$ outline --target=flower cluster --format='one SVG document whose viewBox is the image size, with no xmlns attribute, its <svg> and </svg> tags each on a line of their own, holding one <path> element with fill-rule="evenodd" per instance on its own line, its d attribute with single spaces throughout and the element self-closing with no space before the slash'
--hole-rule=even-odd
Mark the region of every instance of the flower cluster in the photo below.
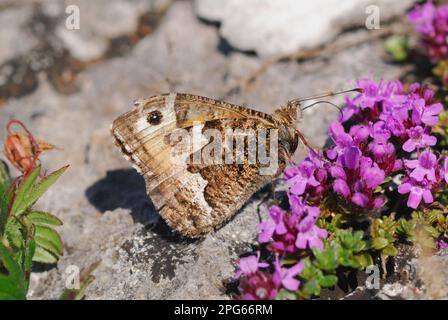
<svg viewBox="0 0 448 320">
<path fill-rule="evenodd" d="M 327 231 L 318 227 L 315 225 L 321 210 L 317 207 L 308 206 L 303 203 L 302 199 L 290 193 L 289 200 L 291 209 L 288 213 L 277 206 L 271 207 L 269 211 L 269 218 L 257 226 L 260 232 L 259 239 L 259 243 L 266 243 L 270 242 L 268 249 L 278 255 L 296 252 L 299 249 L 318 248 L 322 250 L 324 247 L 322 240 L 327 237 Z"/>
<path fill-rule="evenodd" d="M 409 193 L 408 206 L 412 208 L 417 208 L 422 200 L 426 203 L 434 202 L 432 193 L 440 188 L 443 181 L 445 169 L 442 165 L 442 158 L 437 156 L 429 149 L 437 143 L 436 137 L 431 135 L 432 127 L 438 123 L 438 115 L 443 109 L 442 104 L 434 102 L 434 92 L 417 84 L 410 85 L 408 92 L 404 92 L 402 84 L 398 81 L 393 81 L 386 84 L 377 84 L 372 81 L 366 80 L 357 83 L 360 87 L 365 89 L 365 93 L 354 98 L 346 100 L 347 106 L 343 113 L 341 122 L 350 122 L 353 118 L 357 124 L 351 127 L 350 132 L 354 132 L 353 137 L 363 128 L 369 128 L 369 133 L 358 134 L 357 140 L 364 142 L 355 146 L 361 151 L 362 157 L 367 157 L 367 162 L 373 164 L 374 173 L 364 180 L 371 180 L 372 187 L 378 186 L 384 178 L 398 172 L 404 172 L 405 176 L 397 191 L 402 194 Z M 376 208 L 381 205 L 381 201 L 377 198 L 372 202 Z M 352 200 L 355 204 L 360 205 L 359 201 Z M 413 154 L 417 154 L 417 159 L 413 159 Z M 356 178 L 363 180 L 362 175 Z"/>
<path fill-rule="evenodd" d="M 254 298 L 269 298 L 282 288 L 292 291 L 296 291 L 300 284 L 297 278 L 303 267 L 299 261 L 294 267 L 284 268 L 282 260 L 286 257 L 296 257 L 310 249 L 324 250 L 327 231 L 316 226 L 320 213 L 320 206 L 329 195 L 336 195 L 353 211 L 365 212 L 372 209 L 380 209 L 388 200 L 383 183 L 390 181 L 390 185 L 399 194 L 406 195 L 408 207 L 415 209 L 423 202 L 427 204 L 434 201 L 434 193 L 445 187 L 448 182 L 448 159 L 439 155 L 431 148 L 437 143 L 437 139 L 432 133 L 432 127 L 438 123 L 438 115 L 443 109 L 442 104 L 434 102 L 434 92 L 415 83 L 405 90 L 400 81 L 382 82 L 377 83 L 371 80 L 362 80 L 357 83 L 363 92 L 352 98 L 346 98 L 346 106 L 342 111 L 340 118 L 329 126 L 329 136 L 335 144 L 320 153 L 313 150 L 304 161 L 295 166 L 285 169 L 284 177 L 288 186 L 289 212 L 277 206 L 270 207 L 268 218 L 258 225 L 259 234 L 258 241 L 265 246 L 275 257 L 275 263 L 268 268 L 275 271 L 273 275 L 258 269 L 269 267 L 258 262 L 258 257 L 253 256 L 240 261 L 238 276 L 245 275 L 239 287 L 244 296 Z M 256 285 L 261 285 L 263 294 L 256 293 Z M 245 265 L 250 261 L 250 268 Z"/>
<path fill-rule="evenodd" d="M 240 278 L 243 274 L 244 276 L 240 283 L 240 290 L 242 294 L 239 298 L 246 300 L 266 300 L 275 298 L 280 288 L 283 287 L 291 291 L 295 291 L 299 288 L 300 282 L 295 278 L 303 269 L 303 264 L 300 262 L 289 268 L 283 268 L 278 259 L 274 263 L 274 273 L 272 274 L 268 272 L 259 270 L 261 268 L 265 268 L 269 266 L 267 263 L 259 262 L 260 255 L 258 251 L 256 256 L 251 256 L 240 258 L 239 263 L 239 270 L 235 275 L 236 278 Z"/>
<path fill-rule="evenodd" d="M 289 198 L 291 210 L 288 212 L 275 205 L 269 209 L 269 218 L 257 225 L 260 232 L 258 241 L 263 244 L 268 243 L 268 250 L 275 254 L 276 259 L 273 264 L 274 274 L 259 270 L 271 266 L 263 262 L 259 262 L 260 254 L 244 257 L 239 260 L 239 269 L 234 276 L 237 278 L 244 276 L 240 283 L 239 289 L 242 294 L 239 298 L 251 300 L 258 299 L 274 299 L 281 288 L 291 291 L 297 291 L 301 282 L 296 277 L 303 269 L 303 264 L 300 262 L 292 266 L 285 267 L 282 260 L 285 255 L 308 249 L 315 248 L 322 250 L 324 247 L 323 239 L 327 238 L 327 231 L 316 226 L 316 222 L 320 213 L 320 208 L 306 205 L 303 203 L 302 199 L 290 193 Z"/>
<path fill-rule="evenodd" d="M 305 194 L 312 199 L 317 195 L 322 200 L 332 189 L 350 204 L 363 209 L 374 209 L 381 208 L 387 200 L 383 195 L 376 194 L 375 190 L 384 182 L 385 178 L 400 172 L 406 172 L 405 182 L 399 189 L 399 193 L 410 193 L 408 207 L 416 208 L 422 199 L 427 203 L 432 202 L 432 192 L 440 187 L 445 170 L 440 166 L 441 160 L 427 150 L 436 144 L 437 138 L 431 135 L 432 128 L 438 121 L 438 115 L 443 108 L 442 104 L 433 102 L 434 92 L 417 84 L 411 85 L 408 93 L 403 89 L 403 85 L 398 81 L 392 81 L 388 83 L 376 83 L 370 80 L 360 80 L 357 85 L 364 91 L 353 99 L 347 98 L 345 107 L 339 120 L 332 123 L 329 129 L 329 135 L 335 146 L 326 150 L 323 157 L 317 157 L 313 154 L 296 167 L 285 170 L 285 177 L 291 188 L 291 193 L 300 196 Z M 420 154 L 417 160 L 410 159 L 414 153 Z M 421 173 L 428 169 L 433 174 L 427 175 Z"/>
<path fill-rule="evenodd" d="M 408 20 L 415 26 L 416 31 L 422 35 L 422 42 L 427 51 L 430 58 L 435 62 L 437 62 L 448 57 L 448 5 L 435 6 L 431 0 L 421 5 L 417 5 L 415 9 L 408 13 Z"/>
</svg>

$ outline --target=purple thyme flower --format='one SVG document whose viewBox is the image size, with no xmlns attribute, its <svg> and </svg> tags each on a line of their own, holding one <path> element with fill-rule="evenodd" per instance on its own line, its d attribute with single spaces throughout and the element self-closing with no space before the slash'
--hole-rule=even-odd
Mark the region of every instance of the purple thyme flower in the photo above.
<svg viewBox="0 0 448 320">
<path fill-rule="evenodd" d="M 433 21 L 436 15 L 436 9 L 433 3 L 430 1 L 421 5 L 417 5 L 415 9 L 408 13 L 408 18 L 415 26 L 416 31 L 420 33 L 427 34 L 431 34 L 435 32 L 434 26 L 433 25 Z"/>
<path fill-rule="evenodd" d="M 420 182 L 415 181 L 414 179 L 411 179 L 406 182 L 402 183 L 398 188 L 398 193 L 403 194 L 410 193 L 407 203 L 407 206 L 411 208 L 416 209 L 419 205 L 423 198 L 425 203 L 433 203 L 433 197 L 430 189 L 429 188 L 429 184 L 424 181 Z"/>
<path fill-rule="evenodd" d="M 413 127 L 408 130 L 409 139 L 403 144 L 403 150 L 407 152 L 412 152 L 416 149 L 423 148 L 430 146 L 434 146 L 437 142 L 437 138 L 433 136 L 431 136 L 425 133 L 423 128 L 420 126 L 415 126 L 417 127 Z"/>
<path fill-rule="evenodd" d="M 282 285 L 285 288 L 290 291 L 295 291 L 299 289 L 300 281 L 296 279 L 296 276 L 301 273 L 304 267 L 303 263 L 299 262 L 290 268 L 286 268 L 282 267 L 278 259 L 274 262 L 275 270 L 273 277 L 274 283 L 278 286 Z"/>
<path fill-rule="evenodd" d="M 442 105 L 434 102 L 434 92 L 418 84 L 414 84 L 409 87 L 409 93 L 405 92 L 400 81 L 386 83 L 364 80 L 359 83 L 365 91 L 352 99 L 348 99 L 343 118 L 332 123 L 329 128 L 329 134 L 335 145 L 320 154 L 312 153 L 300 164 L 285 170 L 284 175 L 290 187 L 288 194 L 290 210 L 286 211 L 277 206 L 271 208 L 267 219 L 258 225 L 260 243 L 269 243 L 266 247 L 277 259 L 269 265 L 259 261 L 259 254 L 240 259 L 238 271 L 235 276 L 240 278 L 240 298 L 249 299 L 274 299 L 282 287 L 295 292 L 300 286 L 298 275 L 304 267 L 298 259 L 311 248 L 323 249 L 328 232 L 315 225 L 320 215 L 320 206 L 331 192 L 337 192 L 347 203 L 358 206 L 356 210 L 380 208 L 387 202 L 387 193 L 377 192 L 377 188 L 383 184 L 386 177 L 393 177 L 399 169 L 405 171 L 405 177 L 398 189 L 399 194 L 408 194 L 407 205 L 411 208 L 418 208 L 422 201 L 427 204 L 434 201 L 433 194 L 448 184 L 448 158 L 440 158 L 431 152 L 431 147 L 437 143 L 436 138 L 431 135 L 431 127 L 437 123 L 439 113 L 442 109 Z M 297 264 L 289 268 L 289 263 L 284 265 L 283 257 L 295 259 Z M 413 151 L 418 151 L 418 158 L 413 161 Z M 448 246 L 445 239 L 441 239 L 440 246 Z"/>
<path fill-rule="evenodd" d="M 350 148 L 345 148 L 341 158 L 340 156 L 340 158 L 342 166 L 348 169 L 356 169 L 358 168 L 361 155 L 361 151 L 356 147 L 348 147 Z"/>
<path fill-rule="evenodd" d="M 301 223 L 299 223 L 297 236 L 295 244 L 298 249 L 317 248 L 323 251 L 324 247 L 324 244 L 322 240 L 328 236 L 328 232 L 324 229 L 319 228 L 314 224 L 308 223 L 310 222 L 304 219 Z"/>
<path fill-rule="evenodd" d="M 443 240 L 438 240 L 437 242 L 437 246 L 438 250 L 443 250 L 448 249 L 448 243 Z"/>
<path fill-rule="evenodd" d="M 297 195 L 302 195 L 305 191 L 306 187 L 308 186 L 316 187 L 320 185 L 319 181 L 317 181 L 314 175 L 316 168 L 315 164 L 310 161 L 305 160 L 300 164 L 297 167 L 287 168 L 284 172 L 286 180 L 291 189 L 290 188 L 290 192 Z"/>
<path fill-rule="evenodd" d="M 440 103 L 436 103 L 428 105 L 424 98 L 419 98 L 412 101 L 412 119 L 415 124 L 419 125 L 423 123 L 430 126 L 435 126 L 438 122 L 438 115 L 443 109 L 443 105 Z"/>
<path fill-rule="evenodd" d="M 436 177 L 435 172 L 437 164 L 437 157 L 429 151 L 427 151 L 420 154 L 417 160 L 405 160 L 405 166 L 410 169 L 413 169 L 409 176 L 419 182 L 426 178 L 432 182 L 436 182 Z"/>
<path fill-rule="evenodd" d="M 373 163 L 371 159 L 367 157 L 363 157 L 361 161 L 361 177 L 362 179 L 365 183 L 368 188 L 373 190 L 383 182 L 385 178 L 385 172 L 379 168 L 377 164 Z"/>
<path fill-rule="evenodd" d="M 353 144 L 353 140 L 350 134 L 346 133 L 341 123 L 337 121 L 335 121 L 330 124 L 329 130 L 329 135 L 331 139 L 332 139 L 336 146 L 333 148 L 327 150 L 326 153 L 327 157 L 331 160 L 335 160 L 347 147 L 351 147 Z"/>
<path fill-rule="evenodd" d="M 385 142 L 373 141 L 373 142 L 369 144 L 369 150 L 373 155 L 374 159 L 379 163 L 394 161 L 395 159 L 395 148 L 392 143 Z"/>
<path fill-rule="evenodd" d="M 381 94 L 381 90 L 382 84 L 377 84 L 373 81 L 369 79 L 363 79 L 358 82 L 358 86 L 363 89 L 363 93 L 355 98 L 358 105 L 363 109 L 369 108 L 373 108 L 376 103 L 382 100 Z"/>
<path fill-rule="evenodd" d="M 389 82 L 384 85 L 381 81 L 377 84 L 375 81 L 368 79 L 357 81 L 357 86 L 363 89 L 365 91 L 353 98 L 346 98 L 346 105 L 342 112 L 342 117 L 339 121 L 343 123 L 355 116 L 356 116 L 360 123 L 366 124 L 370 121 L 376 121 L 379 119 L 386 120 L 381 118 L 381 109 L 386 109 L 390 114 L 403 116 L 404 111 L 396 112 L 400 107 L 401 109 L 406 98 L 403 94 L 403 86 L 398 80 Z"/>
<path fill-rule="evenodd" d="M 346 199 L 350 197 L 351 192 L 349 187 L 345 179 L 336 179 L 333 183 L 333 187 L 335 192 L 340 194 L 341 195 Z"/>
<path fill-rule="evenodd" d="M 287 230 L 283 220 L 284 219 L 285 211 L 278 206 L 274 206 L 269 209 L 269 218 L 256 226 L 261 231 L 258 239 L 260 243 L 265 243 L 269 241 L 275 233 L 279 235 L 286 234 Z"/>
<path fill-rule="evenodd" d="M 369 198 L 364 194 L 360 192 L 356 192 L 351 199 L 352 202 L 358 206 L 362 208 L 368 207 L 367 206 L 369 202 Z"/>
<path fill-rule="evenodd" d="M 239 269 L 235 274 L 235 278 L 239 278 L 242 274 L 248 276 L 257 272 L 259 268 L 265 268 L 269 266 L 269 264 L 264 262 L 259 262 L 260 254 L 259 250 L 256 256 L 254 255 L 240 258 L 238 263 L 239 265 Z"/>
<path fill-rule="evenodd" d="M 383 121 L 378 121 L 371 125 L 371 137 L 375 140 L 373 141 L 379 142 L 386 143 L 389 139 L 391 136 L 391 134 L 387 127 L 386 123 Z"/>
<path fill-rule="evenodd" d="M 443 169 L 442 169 L 444 177 L 445 182 L 448 184 L 448 157 L 445 157 L 443 165 Z"/>
<path fill-rule="evenodd" d="M 368 139 L 369 135 L 370 135 L 370 131 L 368 127 L 363 125 L 356 125 L 352 127 L 351 127 L 349 132 L 353 139 L 354 144 L 358 146 L 363 142 Z"/>
<path fill-rule="evenodd" d="M 448 31 L 448 5 L 434 6 L 433 1 L 429 1 L 422 5 L 417 5 L 415 9 L 408 13 L 408 17 L 409 21 L 414 24 L 416 31 L 420 33 L 422 36 L 421 42 L 428 52 L 429 57 L 435 62 L 439 61 L 447 57 L 448 51 L 448 43 L 447 39 Z"/>
<path fill-rule="evenodd" d="M 320 247 L 320 242 L 313 239 L 316 236 L 312 234 L 316 227 L 315 224 L 320 214 L 320 208 L 306 205 L 303 202 L 300 198 L 292 194 L 289 195 L 289 200 L 291 208 L 292 218 L 290 222 L 295 224 L 295 228 L 298 232 L 298 239 L 300 235 L 311 241 L 308 242 L 312 248 L 318 242 Z M 327 235 L 321 237 L 325 238 Z M 296 244 L 297 246 L 297 239 Z"/>
<path fill-rule="evenodd" d="M 273 282 L 273 277 L 270 273 L 258 271 L 254 273 L 247 277 L 242 278 L 239 285 L 239 291 L 241 294 L 240 296 L 236 296 L 237 299 L 248 300 L 274 300 L 278 293 L 278 286 Z"/>
</svg>

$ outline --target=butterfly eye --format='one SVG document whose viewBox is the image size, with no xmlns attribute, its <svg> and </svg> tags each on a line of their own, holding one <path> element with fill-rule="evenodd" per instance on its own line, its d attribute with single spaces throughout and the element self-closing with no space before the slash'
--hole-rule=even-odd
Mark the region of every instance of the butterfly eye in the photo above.
<svg viewBox="0 0 448 320">
<path fill-rule="evenodd" d="M 158 110 L 157 110 L 150 112 L 147 118 L 147 121 L 152 125 L 157 125 L 161 123 L 163 117 L 162 113 Z"/>
</svg>

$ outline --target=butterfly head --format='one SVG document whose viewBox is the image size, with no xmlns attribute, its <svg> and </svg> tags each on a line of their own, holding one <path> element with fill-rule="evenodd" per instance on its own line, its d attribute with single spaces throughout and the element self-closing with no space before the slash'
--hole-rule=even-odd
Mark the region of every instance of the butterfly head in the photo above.
<svg viewBox="0 0 448 320">
<path fill-rule="evenodd" d="M 300 103 L 294 102 L 288 102 L 286 105 L 280 108 L 275 111 L 274 115 L 281 124 L 287 127 L 291 127 L 295 128 L 297 120 L 301 118 L 301 114 Z"/>
</svg>

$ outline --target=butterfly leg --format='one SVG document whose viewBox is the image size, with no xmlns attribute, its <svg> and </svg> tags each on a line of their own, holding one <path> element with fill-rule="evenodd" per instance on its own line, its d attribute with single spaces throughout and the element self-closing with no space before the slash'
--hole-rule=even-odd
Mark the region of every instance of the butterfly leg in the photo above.
<svg viewBox="0 0 448 320">
<path fill-rule="evenodd" d="M 303 135 L 299 130 L 296 130 L 296 132 L 298 136 L 300 141 L 303 145 L 308 151 L 313 153 L 315 156 L 319 156 L 318 155 L 315 150 L 316 148 L 310 145 L 306 139 Z"/>
</svg>

